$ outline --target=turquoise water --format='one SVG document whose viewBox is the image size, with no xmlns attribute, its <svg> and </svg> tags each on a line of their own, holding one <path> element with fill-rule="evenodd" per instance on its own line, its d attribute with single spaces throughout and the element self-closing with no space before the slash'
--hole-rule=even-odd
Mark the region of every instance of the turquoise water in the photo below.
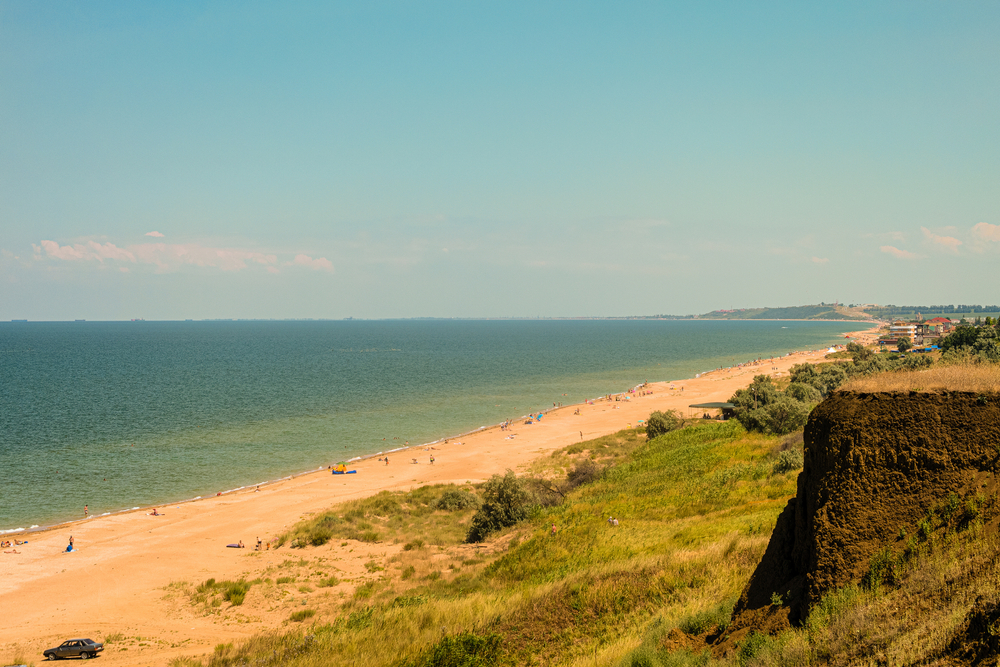
<svg viewBox="0 0 1000 667">
<path fill-rule="evenodd" d="M 86 503 L 92 515 L 195 497 L 277 478 L 353 457 L 455 435 L 559 403 L 570 404 L 649 381 L 680 379 L 733 363 L 828 345 L 859 325 L 840 322 L 610 321 L 402 321 L 268 322 L 0 323 L 0 529 L 45 525 L 81 516 Z"/>
</svg>

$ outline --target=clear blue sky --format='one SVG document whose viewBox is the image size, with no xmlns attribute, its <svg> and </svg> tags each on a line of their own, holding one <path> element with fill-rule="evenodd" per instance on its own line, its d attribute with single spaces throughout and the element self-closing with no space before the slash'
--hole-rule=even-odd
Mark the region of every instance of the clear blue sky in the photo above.
<svg viewBox="0 0 1000 667">
<path fill-rule="evenodd" d="M 1000 255 L 1000 2 L 691 3 L 483 2 L 228 3 L 36 2 L 0 0 L 0 320 L 255 317 L 568 316 L 706 312 L 715 308 L 792 305 L 825 301 L 897 303 L 997 303 Z"/>
</svg>

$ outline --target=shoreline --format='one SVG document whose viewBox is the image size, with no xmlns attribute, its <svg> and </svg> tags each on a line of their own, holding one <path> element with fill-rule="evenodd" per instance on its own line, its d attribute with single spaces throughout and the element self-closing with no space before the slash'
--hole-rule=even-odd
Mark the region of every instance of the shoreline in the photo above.
<svg viewBox="0 0 1000 667">
<path fill-rule="evenodd" d="M 57 522 L 50 524 L 34 524 L 27 528 L 0 529 L 0 537 L 4 538 L 40 534 L 49 531 L 83 525 L 94 520 L 141 512 L 164 506 L 178 506 L 220 497 L 224 498 L 248 489 L 266 487 L 329 470 L 336 464 L 330 463 L 257 483 L 250 483 L 208 496 L 200 496 L 175 500 L 166 500 L 153 504 L 124 508 L 80 518 Z M 420 444 L 410 445 L 352 457 L 344 461 L 348 464 L 367 461 L 373 458 L 432 446 L 461 438 L 465 438 L 500 427 L 500 423 L 481 426 L 468 431 Z M 651 385 L 665 385 L 695 381 L 713 373 L 731 371 L 735 368 L 743 369 L 743 363 L 735 366 L 721 367 L 700 372 L 687 379 L 654 381 Z M 578 408 L 623 392 L 614 392 L 571 404 L 564 405 L 540 411 L 546 415 L 570 408 Z M 877 326 L 869 329 L 844 333 L 845 338 L 857 338 L 873 334 L 879 330 Z M 795 350 L 773 359 L 781 359 L 796 354 L 813 354 L 821 350 L 806 351 Z M 766 320 L 770 321 L 813 321 L 811 320 Z M 528 415 L 521 415 L 515 419 L 524 419 Z M 854 320 L 835 320 L 851 323 Z"/>
<path fill-rule="evenodd" d="M 166 665 L 177 656 L 211 652 L 219 642 L 237 642 L 282 625 L 289 611 L 279 603 L 252 603 L 223 614 L 206 614 L 191 605 L 177 587 L 214 578 L 219 581 L 262 578 L 291 559 L 316 558 L 341 581 L 338 587 L 294 596 L 341 599 L 372 576 L 365 563 L 402 553 L 404 544 L 335 541 L 299 554 L 285 547 L 260 551 L 226 548 L 237 541 L 252 546 L 256 538 L 267 544 L 302 520 L 326 511 L 334 505 L 384 492 L 405 492 L 427 485 L 476 483 L 509 469 L 524 474 L 534 462 L 566 446 L 634 427 L 654 410 L 677 410 L 686 418 L 692 416 L 689 404 L 725 400 L 760 374 L 783 377 L 794 364 L 823 362 L 828 348 L 793 352 L 700 373 L 698 378 L 651 383 L 624 401 L 607 400 L 606 396 L 545 411 L 544 419 L 529 426 L 519 419 L 506 431 L 495 425 L 388 453 L 389 462 L 378 461 L 385 453 L 359 457 L 352 466 L 359 474 L 334 475 L 324 466 L 257 486 L 252 484 L 223 494 L 123 511 L 14 534 L 29 541 L 0 553 L 0 595 L 17 596 L 20 610 L 8 629 L 8 639 L 0 641 L 0 654 L 33 655 L 72 636 L 92 636 L 97 640 L 117 633 L 149 639 L 142 650 L 113 648 L 101 657 L 109 665 Z M 88 595 L 65 596 L 82 579 L 87 581 Z M 453 548 L 472 554 L 482 545 L 464 545 Z M 64 552 L 70 536 L 76 541 L 74 553 Z M 846 334 L 852 336 L 873 334 L 868 330 Z"/>
</svg>

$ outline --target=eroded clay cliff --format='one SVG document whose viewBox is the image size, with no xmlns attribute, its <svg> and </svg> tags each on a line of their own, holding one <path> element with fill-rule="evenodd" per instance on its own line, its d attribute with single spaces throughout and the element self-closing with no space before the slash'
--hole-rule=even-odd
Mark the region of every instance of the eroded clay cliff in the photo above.
<svg viewBox="0 0 1000 667">
<path fill-rule="evenodd" d="M 997 491 L 994 473 L 1000 458 L 1000 396 L 961 392 L 923 393 L 919 392 L 865 393 L 836 392 L 813 411 L 804 432 L 804 467 L 798 479 L 797 493 L 780 515 L 767 550 L 736 606 L 727 636 L 731 640 L 751 630 L 771 632 L 803 620 L 810 606 L 827 592 L 851 582 L 860 581 L 869 568 L 872 556 L 882 548 L 899 548 L 902 534 L 912 534 L 918 521 L 950 494 L 966 497 L 971 493 L 993 494 Z"/>
</svg>

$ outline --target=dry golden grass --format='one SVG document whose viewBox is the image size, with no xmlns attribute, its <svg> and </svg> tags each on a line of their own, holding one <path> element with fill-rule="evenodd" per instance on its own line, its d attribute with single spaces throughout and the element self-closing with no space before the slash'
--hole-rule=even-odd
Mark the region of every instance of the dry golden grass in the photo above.
<svg viewBox="0 0 1000 667">
<path fill-rule="evenodd" d="M 854 378 L 844 383 L 837 391 L 844 391 L 868 393 L 902 391 L 935 392 L 946 391 L 956 391 L 986 393 L 1000 393 L 1000 365 L 992 364 L 964 364 L 960 365 L 939 365 L 926 370 L 883 373 L 871 376 Z"/>
</svg>

